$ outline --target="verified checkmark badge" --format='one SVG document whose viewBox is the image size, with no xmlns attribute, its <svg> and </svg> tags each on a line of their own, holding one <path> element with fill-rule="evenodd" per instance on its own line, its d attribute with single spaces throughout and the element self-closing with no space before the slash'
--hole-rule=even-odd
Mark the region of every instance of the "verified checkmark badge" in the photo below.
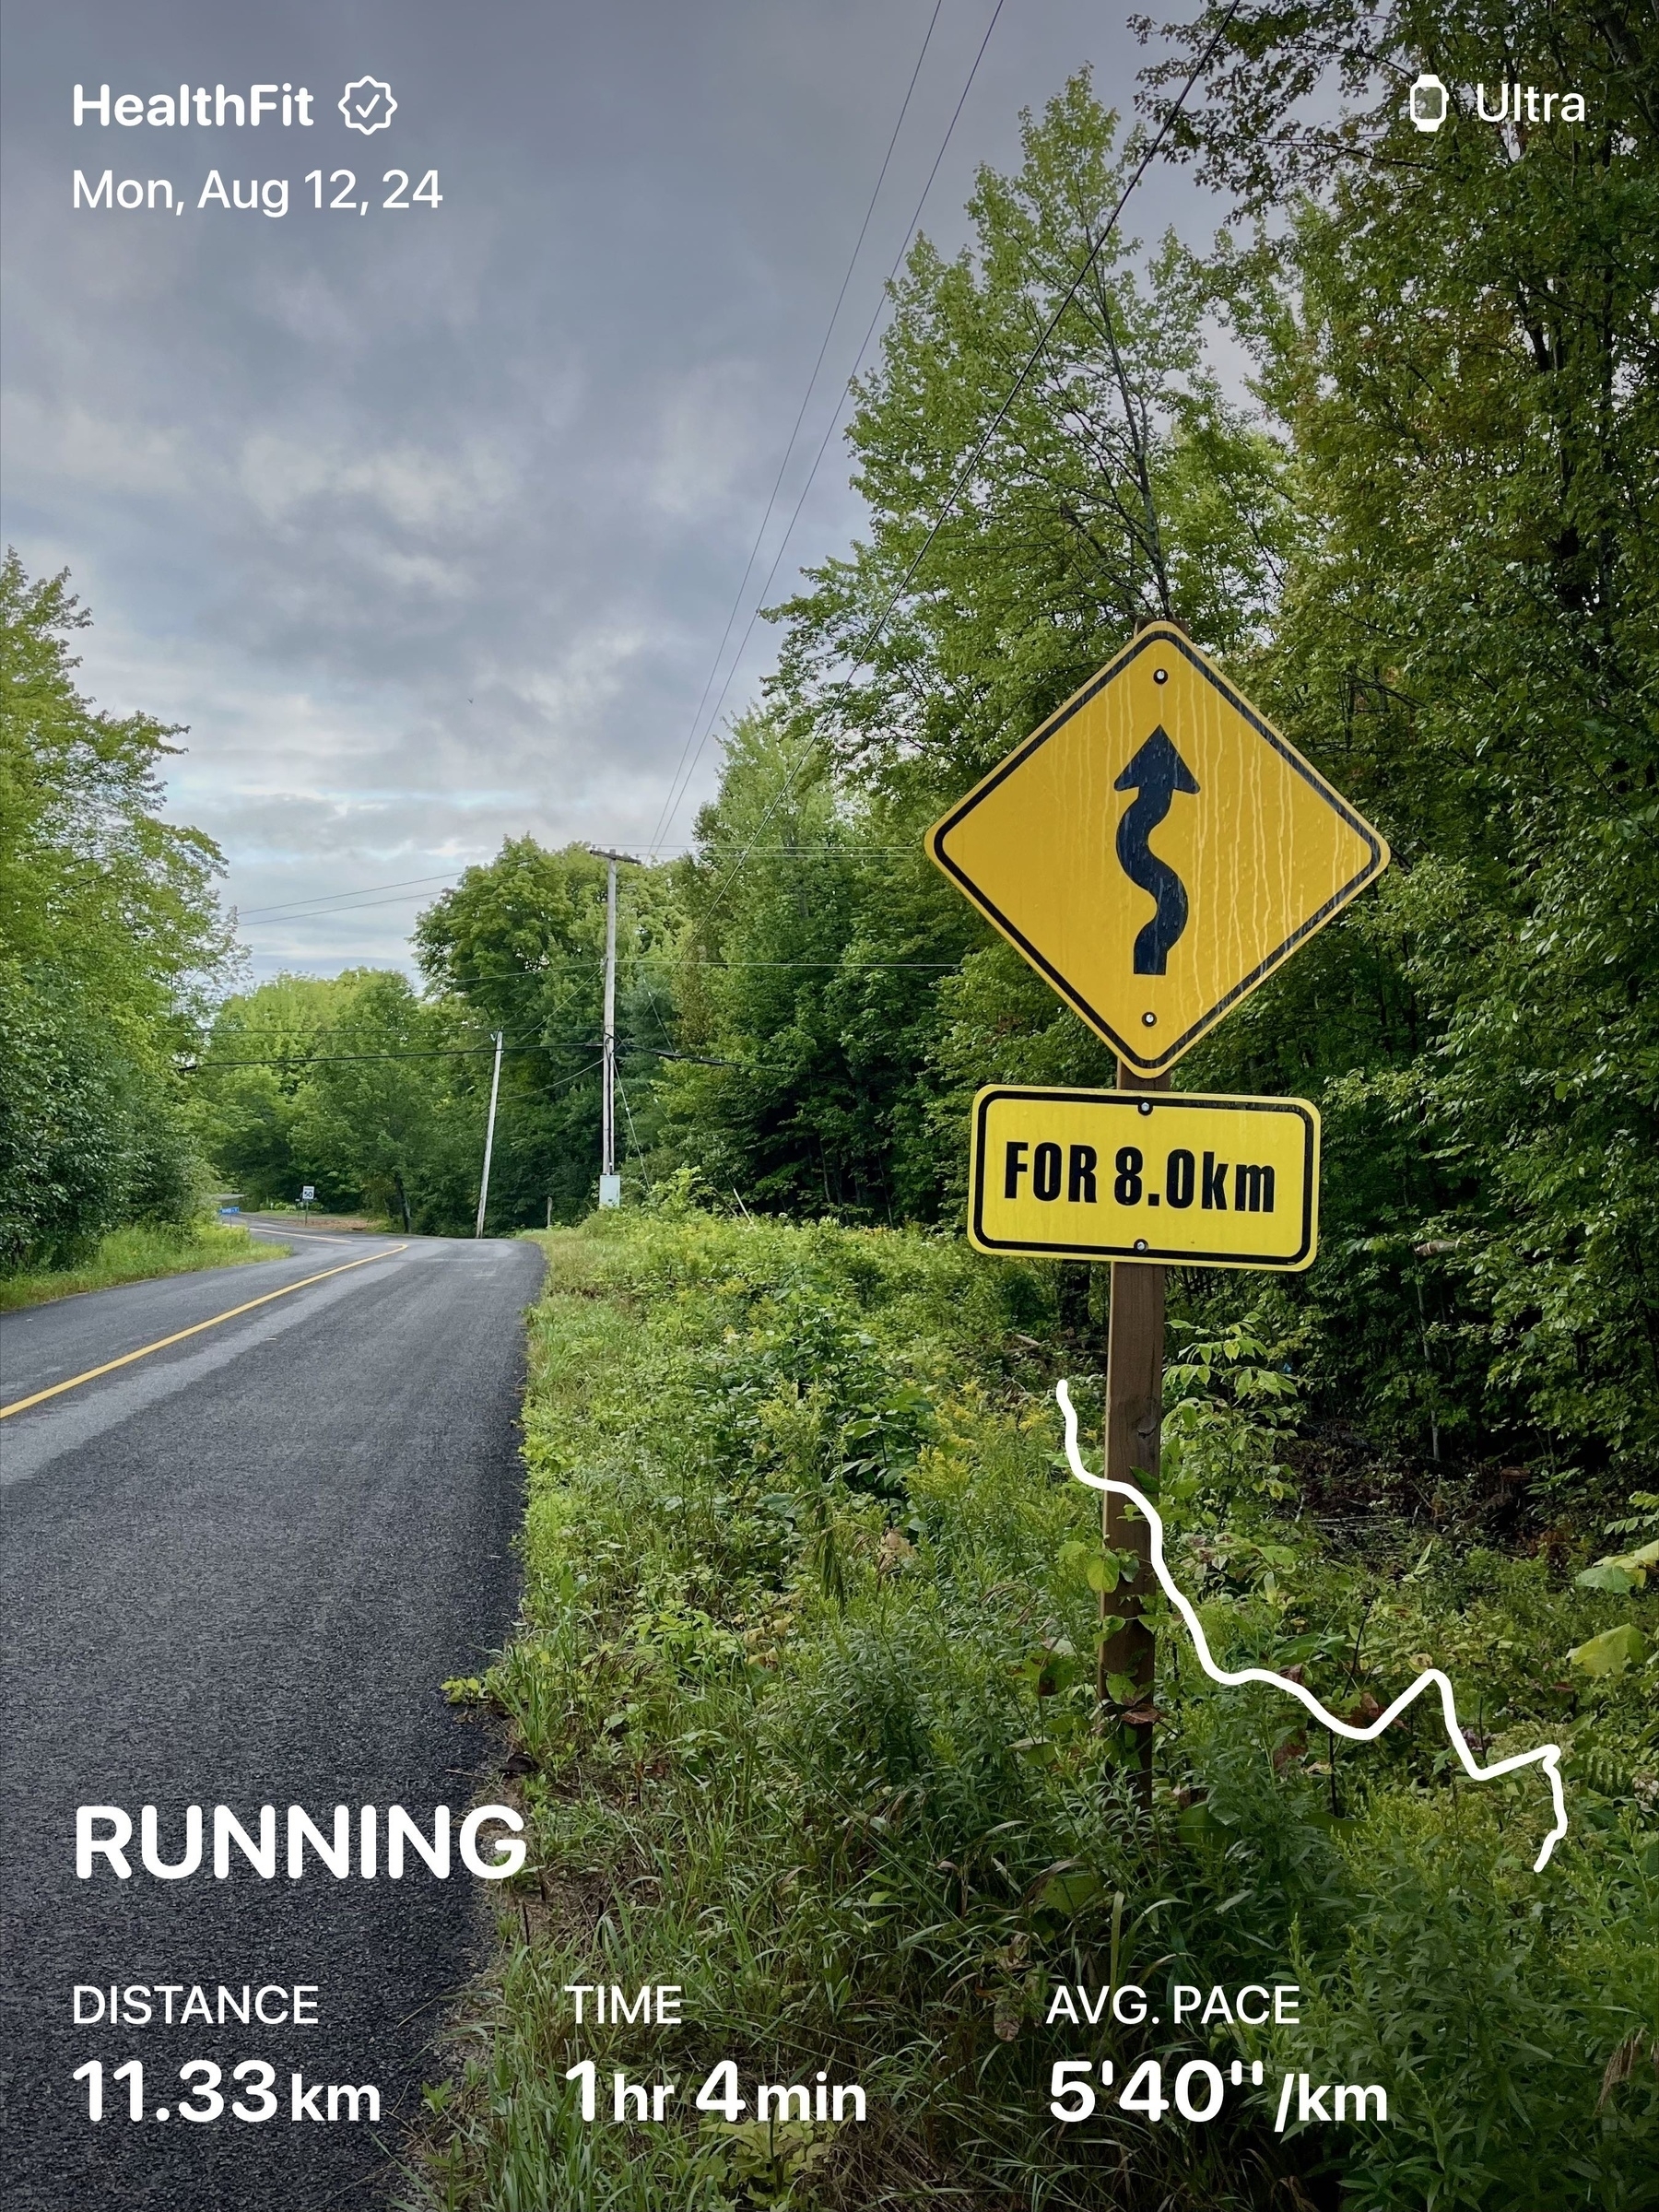
<svg viewBox="0 0 1659 2212">
<path fill-rule="evenodd" d="M 368 76 L 347 84 L 338 104 L 347 128 L 368 135 L 387 126 L 397 106 L 389 84 Z"/>
</svg>

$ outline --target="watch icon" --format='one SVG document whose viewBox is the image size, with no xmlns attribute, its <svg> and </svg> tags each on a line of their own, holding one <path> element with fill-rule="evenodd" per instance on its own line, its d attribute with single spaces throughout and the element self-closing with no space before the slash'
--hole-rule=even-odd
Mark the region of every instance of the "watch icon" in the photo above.
<svg viewBox="0 0 1659 2212">
<path fill-rule="evenodd" d="M 1418 76 L 1409 89 L 1408 112 L 1411 122 L 1419 132 L 1429 134 L 1437 133 L 1446 119 L 1449 106 L 1447 88 L 1438 76 L 1424 72 Z"/>
<path fill-rule="evenodd" d="M 366 76 L 347 84 L 337 104 L 348 129 L 370 135 L 387 126 L 397 107 L 389 84 Z"/>
</svg>

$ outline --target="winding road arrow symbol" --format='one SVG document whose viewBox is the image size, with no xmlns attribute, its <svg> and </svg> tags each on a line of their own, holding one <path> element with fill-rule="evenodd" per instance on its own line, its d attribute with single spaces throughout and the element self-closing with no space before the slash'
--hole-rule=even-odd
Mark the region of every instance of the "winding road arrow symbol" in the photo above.
<svg viewBox="0 0 1659 2212">
<path fill-rule="evenodd" d="M 1388 865 L 1387 843 L 1171 622 L 1148 626 L 981 780 L 926 833 L 929 855 L 989 923 L 1136 1076 L 1161 1075 Z"/>
<path fill-rule="evenodd" d="M 1155 914 L 1137 934 L 1134 947 L 1134 972 L 1138 975 L 1164 975 L 1168 954 L 1184 931 L 1188 917 L 1188 893 L 1179 875 L 1149 849 L 1149 834 L 1165 819 L 1176 792 L 1197 796 L 1200 787 L 1161 724 L 1157 726 L 1116 780 L 1116 791 L 1135 790 L 1137 795 L 1118 823 L 1115 848 L 1118 861 L 1131 881 L 1156 900 Z"/>
</svg>

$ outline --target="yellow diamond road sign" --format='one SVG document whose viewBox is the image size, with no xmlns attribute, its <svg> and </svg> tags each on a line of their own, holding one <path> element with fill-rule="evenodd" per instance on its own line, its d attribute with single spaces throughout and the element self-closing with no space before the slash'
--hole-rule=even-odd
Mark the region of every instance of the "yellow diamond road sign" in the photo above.
<svg viewBox="0 0 1659 2212">
<path fill-rule="evenodd" d="M 929 853 L 982 912 L 1132 1068 L 1152 1074 L 1169 1066 L 1388 865 L 1386 843 L 1172 625 L 1149 627 L 964 798 L 928 835 Z"/>
<path fill-rule="evenodd" d="M 1167 1092 L 1111 1092 L 994 1086 L 978 1092 L 973 1110 L 969 1214 L 970 1241 L 982 1252 L 1225 1267 L 1300 1270 L 1311 1265 L 1316 1250 L 1320 1122 L 1309 1101 Z"/>
</svg>

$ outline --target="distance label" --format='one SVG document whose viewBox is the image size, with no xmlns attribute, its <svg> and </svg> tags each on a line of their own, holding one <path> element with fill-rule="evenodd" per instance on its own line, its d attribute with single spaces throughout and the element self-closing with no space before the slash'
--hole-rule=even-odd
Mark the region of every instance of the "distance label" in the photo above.
<svg viewBox="0 0 1659 2212">
<path fill-rule="evenodd" d="M 1226 1096 L 990 1087 L 977 1093 L 972 1120 L 969 1219 L 970 1241 L 983 1253 L 1288 1270 L 1306 1268 L 1315 1256 L 1320 1126 L 1318 1112 L 1309 1101 Z"/>
</svg>

